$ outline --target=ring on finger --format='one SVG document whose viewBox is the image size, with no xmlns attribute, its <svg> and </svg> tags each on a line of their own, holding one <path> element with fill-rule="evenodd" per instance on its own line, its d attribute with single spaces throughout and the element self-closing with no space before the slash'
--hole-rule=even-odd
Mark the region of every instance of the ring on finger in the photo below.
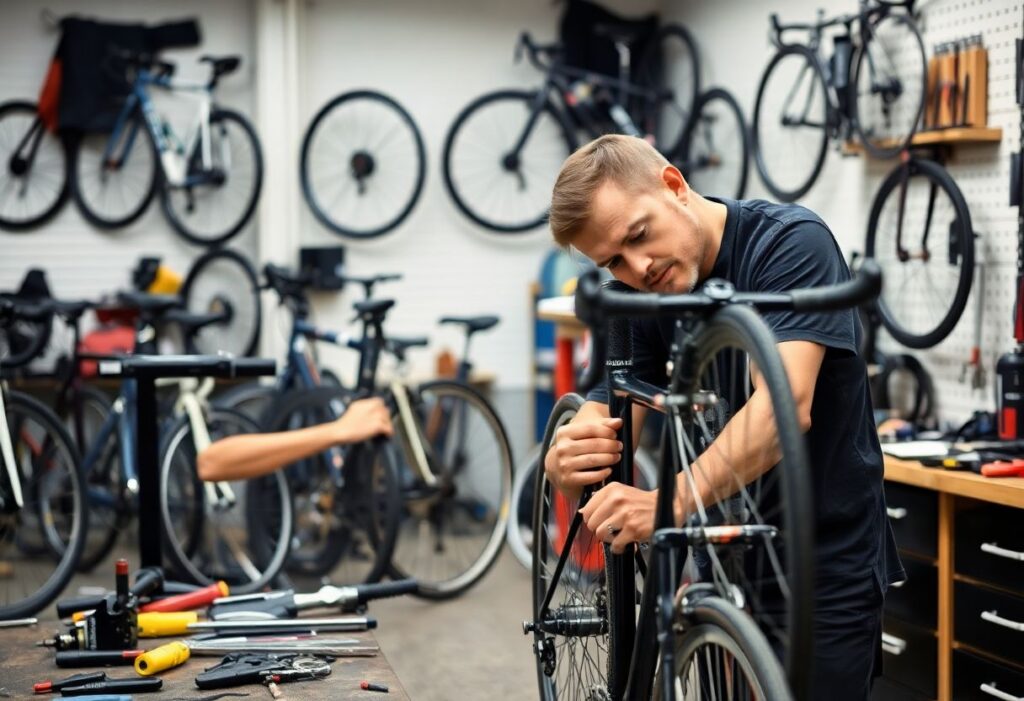
<svg viewBox="0 0 1024 701">
<path fill-rule="evenodd" d="M 608 531 L 611 536 L 615 536 L 623 530 L 610 524 L 606 527 Z"/>
</svg>

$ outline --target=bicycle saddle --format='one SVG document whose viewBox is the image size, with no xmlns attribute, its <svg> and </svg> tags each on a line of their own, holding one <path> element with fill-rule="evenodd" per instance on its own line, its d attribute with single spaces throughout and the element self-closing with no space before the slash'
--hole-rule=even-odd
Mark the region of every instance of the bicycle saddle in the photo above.
<svg viewBox="0 0 1024 701">
<path fill-rule="evenodd" d="M 385 348 L 394 354 L 400 356 L 404 354 L 409 348 L 418 347 L 426 347 L 429 343 L 429 339 L 425 337 L 395 338 L 387 338 L 385 344 Z"/>
<path fill-rule="evenodd" d="M 304 290 L 311 282 L 303 275 L 296 275 L 287 268 L 269 263 L 264 266 L 264 274 L 270 287 L 280 295 L 302 297 Z"/>
<path fill-rule="evenodd" d="M 241 57 L 236 55 L 217 57 L 210 55 L 204 55 L 199 58 L 200 62 L 210 63 L 215 77 L 221 76 L 237 70 L 241 63 Z"/>
<path fill-rule="evenodd" d="M 172 309 L 182 306 L 182 300 L 177 295 L 157 295 L 134 291 L 123 291 L 118 293 L 118 300 L 126 306 L 137 309 L 141 312 L 157 315 L 162 314 Z"/>
<path fill-rule="evenodd" d="M 594 25 L 594 31 L 595 35 L 607 38 L 614 43 L 622 43 L 628 45 L 633 43 L 642 31 L 635 27 L 627 24 L 610 23 L 598 23 Z"/>
<path fill-rule="evenodd" d="M 388 299 L 373 299 L 354 303 L 353 308 L 361 315 L 370 315 L 377 316 L 382 315 L 388 310 L 394 306 L 395 301 Z"/>
<path fill-rule="evenodd" d="M 85 311 L 96 306 L 92 302 L 85 300 L 73 300 L 69 301 L 53 300 L 50 304 L 54 312 L 64 319 L 72 321 L 76 320 L 82 316 Z"/>
<path fill-rule="evenodd" d="M 467 333 L 471 334 L 477 331 L 485 330 L 493 327 L 500 322 L 500 317 L 496 316 L 480 316 L 476 317 L 442 317 L 439 322 L 441 324 L 462 324 L 466 326 Z"/>
</svg>

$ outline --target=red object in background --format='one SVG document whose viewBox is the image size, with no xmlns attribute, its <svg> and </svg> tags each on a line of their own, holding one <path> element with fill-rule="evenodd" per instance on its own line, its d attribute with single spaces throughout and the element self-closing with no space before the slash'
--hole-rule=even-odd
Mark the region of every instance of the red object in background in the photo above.
<svg viewBox="0 0 1024 701">
<path fill-rule="evenodd" d="M 554 369 L 554 392 L 556 399 L 575 390 L 574 341 L 570 338 L 558 337 L 555 341 L 556 355 Z"/>
<path fill-rule="evenodd" d="M 1024 477 L 1024 459 L 1016 459 L 1008 461 L 996 461 L 983 464 L 981 468 L 981 474 L 986 477 Z"/>
<path fill-rule="evenodd" d="M 105 355 L 115 355 L 131 353 L 134 347 L 135 335 L 133 327 L 129 326 L 109 326 L 87 333 L 79 344 L 79 352 L 88 354 Z M 94 377 L 97 373 L 97 361 L 81 360 L 80 371 L 82 377 Z"/>
<path fill-rule="evenodd" d="M 63 73 L 62 61 L 57 56 L 51 60 L 38 100 L 37 113 L 47 130 L 53 133 L 57 132 L 58 124 L 60 95 Z"/>
</svg>

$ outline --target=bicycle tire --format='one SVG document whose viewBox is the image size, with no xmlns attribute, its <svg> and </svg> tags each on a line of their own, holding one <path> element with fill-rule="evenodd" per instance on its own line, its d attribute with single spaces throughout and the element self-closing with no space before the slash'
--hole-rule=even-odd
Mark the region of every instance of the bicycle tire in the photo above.
<svg viewBox="0 0 1024 701">
<path fill-rule="evenodd" d="M 890 12 L 877 18 L 866 27 L 864 32 L 867 38 L 857 52 L 857 56 L 849 87 L 849 103 L 853 128 L 860 142 L 871 156 L 883 159 L 893 158 L 909 147 L 921 121 L 925 105 L 927 64 L 924 44 L 915 22 L 909 16 Z M 893 22 L 907 29 L 913 46 L 906 48 L 912 51 L 914 60 L 920 64 L 920 81 L 911 110 L 901 110 L 905 114 L 910 115 L 905 135 L 890 138 L 876 143 L 865 127 L 862 115 L 867 111 L 861 103 L 858 85 L 871 45 L 878 35 L 877 28 L 885 22 Z M 900 86 L 898 98 L 913 99 L 905 86 Z M 870 98 L 886 92 L 870 89 L 866 95 Z M 882 111 L 888 118 L 892 104 L 886 104 Z M 896 63 L 901 66 L 907 65 L 906 57 L 902 55 Z"/>
<path fill-rule="evenodd" d="M 300 576 L 340 578 L 346 584 L 377 582 L 387 572 L 397 535 L 401 506 L 397 468 L 384 443 L 371 441 L 353 446 L 345 459 L 343 473 L 345 485 L 339 494 L 320 460 L 314 455 L 286 466 L 295 501 L 296 529 L 286 568 L 289 573 Z M 279 431 L 308 427 L 336 419 L 336 401 L 344 405 L 351 401 L 352 393 L 340 388 L 320 387 L 287 393 L 276 405 L 274 416 L 266 423 L 269 431 Z M 313 547 L 305 548 L 305 542 L 313 542 Z M 372 505 L 372 511 L 366 512 L 367 505 Z M 310 540 L 302 540 L 308 533 Z"/>
<path fill-rule="evenodd" d="M 398 463 L 406 469 L 402 474 L 403 520 L 391 559 L 390 576 L 395 579 L 415 578 L 418 584 L 417 595 L 432 600 L 450 599 L 463 593 L 479 581 L 496 562 L 504 543 L 508 524 L 513 476 L 512 450 L 502 421 L 485 397 L 472 387 L 456 381 L 438 380 L 425 383 L 415 389 L 415 412 L 422 435 L 429 444 L 430 465 L 442 484 L 431 488 L 419 481 L 407 458 Z M 455 411 L 455 435 L 445 435 L 445 427 L 431 424 L 431 418 Z M 406 438 L 400 415 L 392 418 L 400 446 Z M 454 565 L 437 561 L 445 552 L 460 557 Z M 429 511 L 418 508 L 424 501 L 423 495 L 432 492 Z M 473 422 L 468 409 L 463 413 L 459 406 L 473 407 L 479 420 Z M 469 460 L 478 459 L 480 467 L 473 471 Z M 472 445 L 458 444 L 467 438 L 473 441 Z M 414 536 L 419 547 L 409 547 Z M 419 541 L 425 537 L 429 542 L 425 545 Z M 423 559 L 412 556 L 427 553 Z"/>
<path fill-rule="evenodd" d="M 638 106 L 638 122 L 644 133 L 655 135 L 655 142 L 663 153 L 678 153 L 685 143 L 685 136 L 698 109 L 697 103 L 701 92 L 701 63 L 695 40 L 687 28 L 679 24 L 664 24 L 657 30 L 639 64 L 638 77 L 645 86 L 662 90 L 668 89 L 666 83 L 672 82 L 682 88 L 672 88 L 670 104 L 675 108 L 676 116 L 669 110 L 669 126 L 665 125 L 666 115 L 657 113 L 648 102 Z M 668 51 L 682 57 L 683 68 L 666 66 L 665 62 L 676 56 L 665 57 L 666 44 L 671 41 L 678 42 L 678 51 Z M 678 124 L 672 123 L 678 115 Z M 673 77 L 673 67 L 677 71 Z"/>
<path fill-rule="evenodd" d="M 197 584 L 208 585 L 221 580 L 227 581 L 232 592 L 241 594 L 260 591 L 274 580 L 283 567 L 288 554 L 293 524 L 293 503 L 289 486 L 284 474 L 280 471 L 248 480 L 231 480 L 230 485 L 236 498 L 245 501 L 241 509 L 233 514 L 234 520 L 224 525 L 216 525 L 208 518 L 216 511 L 219 520 L 239 503 L 207 511 L 202 483 L 195 469 L 195 446 L 191 438 L 192 428 L 186 415 L 178 418 L 170 428 L 160 454 L 160 511 L 164 541 L 168 545 L 167 556 L 175 570 Z M 205 417 L 212 439 L 239 433 L 258 433 L 259 425 L 239 412 L 214 408 Z M 211 563 L 212 552 L 199 550 L 198 539 L 210 535 L 211 528 L 217 532 L 217 542 L 210 545 L 210 550 L 230 550 L 231 561 Z M 192 528 L 182 537 L 177 528 L 182 522 L 175 504 L 180 503 L 186 509 L 190 503 L 197 511 L 190 518 Z M 177 488 L 193 490 L 178 501 L 172 499 L 172 481 L 178 481 Z M 264 499 L 268 500 L 272 509 L 265 513 L 253 513 L 254 504 Z M 245 545 L 237 537 L 240 532 L 247 534 Z M 202 508 L 205 518 L 198 518 L 198 510 Z M 229 529 L 233 529 L 231 538 L 225 537 Z M 268 525 L 275 531 L 267 534 Z M 248 552 L 241 550 L 247 544 Z"/>
<path fill-rule="evenodd" d="M 163 178 L 157 147 L 140 110 L 135 110 L 128 118 L 122 138 L 131 139 L 132 149 L 127 155 L 134 155 L 133 171 L 122 170 L 122 162 L 126 154 L 116 152 L 118 164 L 113 171 L 123 186 L 112 185 L 118 194 L 115 199 L 105 182 L 100 184 L 98 192 L 84 183 L 93 181 L 84 177 L 83 168 L 92 168 L 95 159 L 95 178 L 104 182 L 108 176 L 107 164 L 99 162 L 112 134 L 108 133 L 88 133 L 76 138 L 71 151 L 71 192 L 80 213 L 92 225 L 102 229 L 113 229 L 126 227 L 138 220 L 148 208 Z M 118 211 L 103 211 L 100 200 L 107 205 L 112 200 L 118 200 L 122 206 Z M 86 153 L 98 152 L 97 157 L 86 162 Z M 133 191 L 134 197 L 125 197 L 125 191 Z M 90 147 L 94 142 L 97 148 Z"/>
<path fill-rule="evenodd" d="M 190 209 L 195 207 L 193 188 L 173 186 L 165 177 L 161 181 L 161 205 L 166 218 L 176 232 L 190 243 L 208 247 L 220 246 L 238 234 L 249 222 L 256 208 L 262 187 L 263 173 L 263 162 L 260 142 L 254 128 L 245 116 L 233 110 L 220 108 L 211 112 L 209 119 L 211 141 L 219 127 L 221 134 L 215 138 L 223 140 L 209 145 L 213 157 L 234 163 L 236 157 L 223 153 L 227 125 L 233 123 L 239 128 L 239 137 L 247 142 L 252 158 L 252 175 L 240 209 L 224 222 L 201 228 L 195 219 L 188 220 L 194 213 Z M 221 194 L 224 184 L 238 178 L 237 166 L 233 165 L 234 173 L 227 169 L 223 174 L 224 182 L 214 182 L 215 189 L 201 192 L 200 199 L 204 199 L 212 193 Z M 216 202 L 207 203 L 203 212 L 228 210 L 227 204 L 239 198 L 220 197 Z M 184 211 L 179 211 L 177 195 L 183 190 L 186 201 Z M 196 142 L 196 153 L 190 158 L 189 169 L 198 156 L 201 144 Z M 207 187 L 205 184 L 192 187 Z"/>
<path fill-rule="evenodd" d="M 228 307 L 229 319 L 225 324 L 213 324 L 202 329 L 193 337 L 186 339 L 186 347 L 190 354 L 215 354 L 221 351 L 229 352 L 236 357 L 251 356 L 255 351 L 258 343 L 262 317 L 262 309 L 259 281 L 255 270 L 245 255 L 230 249 L 215 249 L 202 254 L 192 265 L 183 284 L 181 293 L 186 309 L 194 313 L 213 313 Z M 224 266 L 233 271 L 234 286 L 225 291 L 222 285 L 229 276 Z M 206 283 L 211 274 L 213 282 Z"/>
<path fill-rule="evenodd" d="M 211 398 L 212 406 L 239 411 L 255 421 L 262 426 L 266 425 L 267 415 L 279 393 L 275 386 L 264 384 L 258 381 L 251 381 L 231 387 Z"/>
<path fill-rule="evenodd" d="M 878 261 L 886 283 L 877 301 L 877 307 L 882 323 L 895 340 L 909 348 L 922 349 L 933 347 L 946 338 L 956 326 L 965 309 L 973 282 L 975 249 L 974 235 L 969 209 L 961 191 L 947 171 L 940 165 L 927 159 L 911 158 L 908 162 L 898 165 L 883 181 L 873 201 L 868 222 L 865 255 Z M 894 244 L 891 256 L 885 241 L 879 246 L 879 235 L 884 236 L 891 229 L 881 223 L 889 196 L 893 196 L 898 216 L 901 195 L 899 187 L 905 176 L 909 187 L 921 178 L 927 183 L 931 214 L 924 217 L 930 232 L 935 203 L 932 193 L 944 193 L 946 197 L 940 205 L 941 215 L 951 215 L 948 230 L 940 230 L 930 237 L 930 245 L 939 255 L 909 253 L 909 260 L 901 261 Z M 955 289 L 942 296 L 935 286 L 916 295 L 906 289 L 914 274 L 906 271 L 920 259 L 922 267 L 933 261 L 948 261 L 955 257 L 960 264 Z M 928 304 L 930 309 L 940 308 L 944 311 L 937 324 L 912 329 L 908 314 L 895 314 L 895 302 L 910 304 Z M 914 212 L 917 201 L 924 198 L 907 195 L 908 211 Z M 938 275 L 928 274 L 928 279 L 934 281 Z"/>
<path fill-rule="evenodd" d="M 534 532 L 532 573 L 534 650 L 540 696 L 545 701 L 602 698 L 595 693 L 614 694 L 613 689 L 622 689 L 629 668 L 632 640 L 619 639 L 616 620 L 635 615 L 635 592 L 621 593 L 617 590 L 618 572 L 626 556 L 608 556 L 609 550 L 582 526 L 574 539 L 560 585 L 566 590 L 561 601 L 553 597 L 554 612 L 540 610 L 549 587 L 554 565 L 566 544 L 564 532 L 579 505 L 555 493 L 543 470 L 539 468 L 534 498 Z M 549 417 L 542 445 L 541 463 L 559 428 L 571 420 L 585 401 L 578 394 L 567 394 L 560 398 Z M 572 631 L 571 644 L 559 644 L 554 634 L 540 630 L 538 622 L 561 618 L 581 623 L 587 620 L 589 627 L 576 626 Z M 586 666 L 582 670 L 564 663 L 566 654 L 579 666 Z M 549 532 L 548 525 L 553 518 L 554 526 Z"/>
<path fill-rule="evenodd" d="M 699 96 L 694 111 L 694 118 L 690 119 L 683 136 L 681 156 L 686 169 L 683 173 L 691 187 L 701 194 L 741 199 L 745 191 L 749 172 L 749 156 L 750 148 L 747 130 L 741 108 L 732 94 L 721 88 L 711 88 Z M 709 185 L 704 172 L 709 169 L 716 169 L 722 162 L 721 151 L 707 135 L 715 117 L 723 112 L 727 114 L 726 119 L 735 119 L 738 130 L 725 132 L 738 134 L 739 152 L 730 154 L 737 157 L 731 161 L 738 164 L 735 178 L 727 178 L 724 183 L 714 179 L 715 186 Z"/>
<path fill-rule="evenodd" d="M 511 208 L 516 219 L 499 221 L 493 213 L 483 211 L 479 202 L 472 202 L 464 188 L 468 182 L 476 180 L 478 176 L 467 177 L 465 185 L 460 177 L 462 171 L 455 166 L 459 159 L 455 154 L 459 141 L 471 117 L 498 102 L 524 103 L 522 115 L 524 125 L 530 113 L 530 106 L 537 98 L 536 91 L 516 90 L 501 90 L 482 95 L 471 102 L 457 115 L 446 135 L 443 152 L 442 168 L 445 185 L 453 201 L 461 212 L 478 225 L 499 233 L 508 234 L 525 232 L 543 225 L 547 220 L 551 191 L 561 164 L 577 147 L 573 129 L 562 112 L 557 109 L 551 101 L 546 99 L 541 112 L 553 120 L 560 142 L 557 146 L 565 145 L 565 152 L 559 151 L 551 161 L 540 164 L 543 181 L 536 187 L 530 188 L 521 171 L 521 155 L 505 151 L 493 154 L 488 159 L 498 176 L 503 178 L 503 173 L 515 173 L 520 191 L 529 189 L 538 196 L 525 205 L 516 204 Z M 501 129 L 483 142 L 497 152 L 506 148 L 505 140 L 519 138 L 521 129 L 517 122 L 516 129 Z M 488 188 L 486 203 L 494 201 L 495 189 Z M 528 208 L 522 217 L 516 213 Z M 481 172 L 479 166 L 473 173 Z M 515 144 L 506 144 L 509 149 Z"/>
<path fill-rule="evenodd" d="M 745 699 L 769 701 L 787 701 L 793 698 L 783 670 L 767 640 L 750 617 L 730 602 L 715 596 L 709 596 L 699 600 L 676 617 L 682 625 L 675 638 L 675 654 L 676 670 L 672 673 L 683 693 L 678 698 L 700 698 Z M 719 674 L 706 674 L 703 669 L 704 664 L 711 664 L 711 660 L 729 663 L 728 671 L 716 670 Z M 654 689 L 654 701 L 663 701 L 663 670 L 659 670 Z M 713 682 L 723 681 L 728 684 L 721 694 L 712 689 L 706 694 L 708 676 L 717 677 Z M 726 651 L 724 655 L 699 655 L 700 648 L 712 644 Z M 698 685 L 699 692 L 686 693 L 693 683 Z M 703 658 L 694 665 L 693 660 L 699 657 Z"/>
<path fill-rule="evenodd" d="M 758 172 L 767 189 L 778 199 L 785 202 L 792 202 L 804 196 L 815 183 L 824 165 L 829 135 L 826 127 L 830 110 L 827 98 L 828 93 L 826 80 L 816 55 L 807 47 L 800 45 L 784 45 L 773 57 L 766 68 L 758 87 L 752 125 L 752 147 Z M 825 101 L 825 122 L 820 130 L 821 138 L 814 157 L 813 166 L 808 175 L 801 180 L 796 180 L 796 186 L 783 187 L 779 184 L 765 160 L 764 145 L 761 131 L 762 123 L 769 118 L 764 112 L 765 108 L 766 89 L 773 70 L 785 59 L 790 56 L 801 56 L 813 72 L 812 80 L 820 89 Z"/>
<path fill-rule="evenodd" d="M 521 510 L 525 507 L 532 515 L 533 496 L 536 483 L 536 470 L 538 466 L 541 452 L 541 443 L 533 447 L 515 470 L 506 539 L 508 549 L 519 563 L 528 570 L 532 569 L 532 525 L 530 514 L 523 520 Z M 653 459 L 644 449 L 638 449 L 634 464 L 639 472 L 633 482 L 638 485 L 653 488 L 657 480 L 657 474 Z M 529 534 L 528 538 L 524 532 Z"/>
<path fill-rule="evenodd" d="M 0 596 L 0 620 L 30 616 L 42 610 L 59 595 L 73 575 L 83 547 L 88 527 L 88 516 L 77 451 L 65 428 L 49 408 L 33 398 L 18 392 L 7 392 L 4 398 L 7 426 L 0 426 L 0 430 L 10 430 L 12 424 L 24 429 L 23 420 L 35 421 L 45 432 L 45 439 L 30 441 L 36 445 L 29 445 L 23 431 L 11 431 L 16 455 L 44 447 L 54 455 L 62 455 L 68 470 L 59 476 L 68 483 L 70 493 L 57 499 L 56 506 L 60 507 L 58 515 L 67 517 L 69 528 L 67 536 L 56 550 L 48 549 L 36 557 L 47 560 L 40 571 L 50 571 L 41 584 L 32 581 L 25 571 L 33 566 L 31 562 L 18 563 L 18 577 L 2 580 L 22 586 L 23 596 Z M 0 531 L 0 560 L 13 569 L 19 561 L 10 548 L 17 550 L 18 523 L 8 521 Z M 27 481 L 22 479 L 23 495 L 26 500 L 39 496 L 40 484 L 38 480 Z M 49 528 L 53 527 L 55 513 L 39 501 L 39 508 L 47 508 L 47 519 L 41 512 L 35 515 L 42 521 L 49 519 Z M 23 525 L 32 527 L 35 532 L 43 530 L 43 525 L 30 518 Z M 19 450 L 19 443 L 26 441 L 26 450 Z M 55 477 L 45 476 L 52 483 Z M 54 485 L 45 485 L 52 490 Z"/>
<path fill-rule="evenodd" d="M 303 137 L 300 159 L 300 182 L 304 199 L 317 220 L 329 230 L 339 235 L 357 238 L 372 238 L 380 236 L 398 227 L 410 214 L 421 195 L 426 173 L 426 153 L 420 130 L 410 113 L 394 99 L 382 93 L 370 90 L 359 90 L 342 94 L 332 99 L 317 112 Z M 392 146 L 392 134 L 387 132 L 382 139 L 375 138 L 374 143 L 364 142 L 356 144 L 351 151 L 337 157 L 349 166 L 345 174 L 356 182 L 360 205 L 365 192 L 363 180 L 378 174 L 373 180 L 379 183 L 383 181 L 392 185 L 403 180 L 402 172 L 414 173 L 411 189 L 405 197 L 398 199 L 397 207 L 388 207 L 395 212 L 382 220 L 358 223 L 342 221 L 334 209 L 335 200 L 328 207 L 321 187 L 318 193 L 315 157 L 323 152 L 315 144 L 319 129 L 330 129 L 330 119 L 342 119 L 342 108 L 351 106 L 357 101 L 364 101 L 367 105 L 377 103 L 388 113 L 399 116 L 397 124 L 407 129 L 412 138 L 411 143 L 415 164 L 399 164 L 395 169 L 379 172 L 382 164 L 391 165 L 382 159 L 383 148 Z M 362 129 L 349 127 L 342 132 L 363 137 L 370 129 L 387 125 L 379 116 L 360 123 Z M 358 209 L 358 204 L 341 208 L 342 215 L 354 214 Z M 352 181 L 342 177 L 343 187 L 335 199 L 340 199 Z M 379 132 L 366 137 L 380 137 Z M 339 178 L 331 177 L 331 183 L 337 182 Z"/>
<path fill-rule="evenodd" d="M 13 157 L 22 140 L 34 130 L 42 129 L 44 133 L 38 138 L 45 139 L 50 146 L 55 146 L 48 138 L 58 139 L 47 131 L 38 116 L 38 105 L 27 101 L 11 101 L 0 104 L 0 201 L 0 228 L 10 232 L 22 232 L 29 231 L 47 222 L 60 210 L 67 200 L 70 187 L 67 149 L 59 140 L 54 151 L 54 186 L 48 187 L 49 193 L 36 206 L 17 216 L 13 213 L 8 214 L 3 206 L 6 201 L 6 187 L 3 183 L 14 166 Z M 12 121 L 20 112 L 25 124 L 19 125 Z M 35 162 L 34 158 L 32 163 L 21 164 L 30 172 Z M 6 118 L 11 126 L 3 127 L 2 123 Z"/>
</svg>

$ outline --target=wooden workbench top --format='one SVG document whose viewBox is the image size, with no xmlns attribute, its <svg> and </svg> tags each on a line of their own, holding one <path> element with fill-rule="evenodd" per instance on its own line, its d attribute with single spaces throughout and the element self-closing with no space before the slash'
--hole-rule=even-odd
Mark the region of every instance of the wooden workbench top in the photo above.
<svg viewBox="0 0 1024 701">
<path fill-rule="evenodd" d="M 1024 508 L 1024 478 L 1014 477 L 989 478 L 967 471 L 925 467 L 916 461 L 898 459 L 887 455 L 884 459 L 885 469 L 885 479 L 892 481 L 1019 508 Z"/>
</svg>

